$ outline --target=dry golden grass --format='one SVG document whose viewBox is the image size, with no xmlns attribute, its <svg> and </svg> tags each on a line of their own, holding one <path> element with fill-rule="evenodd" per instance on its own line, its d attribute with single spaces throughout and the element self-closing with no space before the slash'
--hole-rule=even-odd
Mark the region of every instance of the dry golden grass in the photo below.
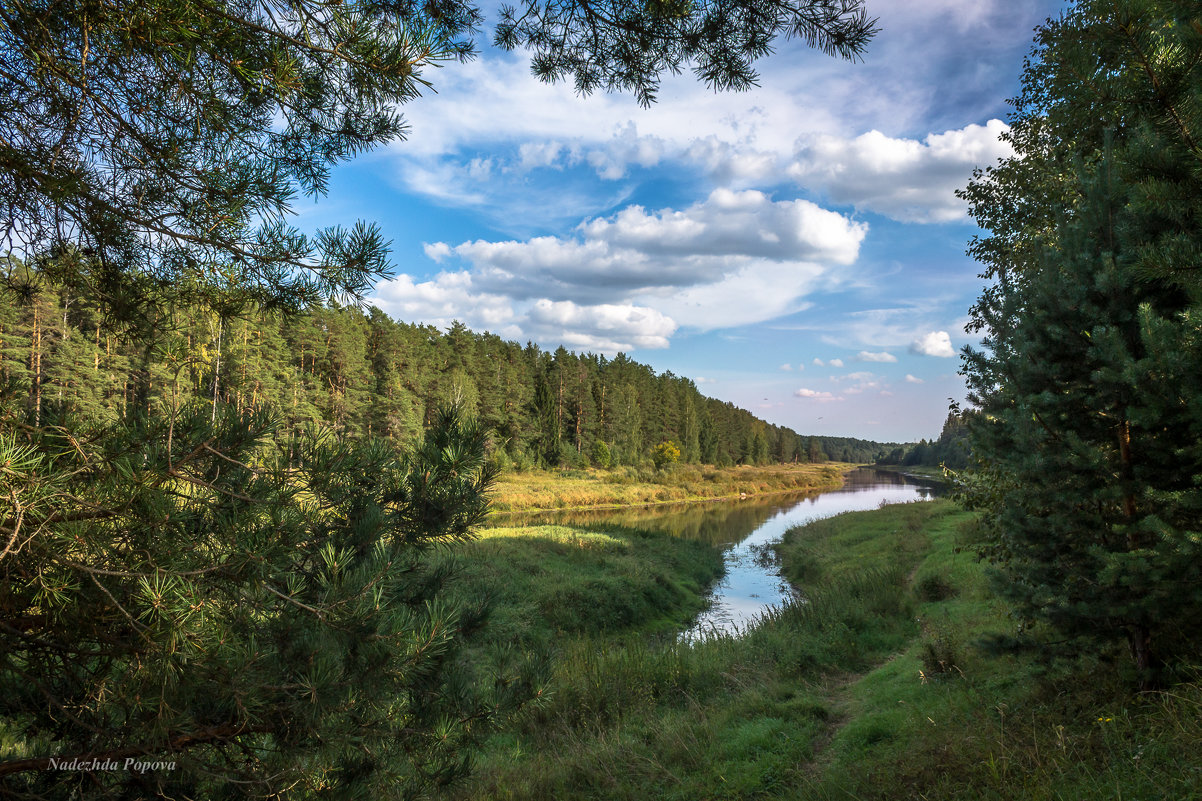
<svg viewBox="0 0 1202 801">
<path fill-rule="evenodd" d="M 498 511 L 527 511 L 643 505 L 803 491 L 838 487 L 843 482 L 843 475 L 856 465 L 840 463 L 718 468 L 705 466 L 677 465 L 663 471 L 621 467 L 610 470 L 572 470 L 511 472 L 504 474 L 496 484 L 492 494 L 493 508 Z"/>
</svg>

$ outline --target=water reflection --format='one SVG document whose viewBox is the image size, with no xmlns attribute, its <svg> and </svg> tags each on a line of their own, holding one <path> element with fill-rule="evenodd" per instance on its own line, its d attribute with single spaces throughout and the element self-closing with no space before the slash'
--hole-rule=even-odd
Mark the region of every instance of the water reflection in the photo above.
<svg viewBox="0 0 1202 801">
<path fill-rule="evenodd" d="M 781 604 L 791 593 L 791 589 L 765 553 L 770 544 L 779 540 L 788 529 L 804 523 L 849 511 L 873 509 L 885 504 L 927 500 L 941 493 L 941 488 L 892 472 L 865 468 L 851 472 L 842 488 L 794 501 L 785 508 L 776 511 L 753 530 L 748 532 L 725 552 L 726 574 L 712 592 L 710 607 L 683 636 L 688 639 L 695 639 L 713 632 L 733 632 L 746 627 L 768 607 Z"/>
<path fill-rule="evenodd" d="M 664 505 L 602 510 L 562 511 L 531 514 L 497 514 L 490 517 L 489 526 L 514 526 L 548 524 L 587 526 L 592 525 L 616 525 L 663 531 L 678 537 L 700 540 L 724 548 L 726 575 L 712 590 L 710 607 L 683 636 L 692 640 L 714 631 L 729 632 L 744 628 L 769 606 L 781 604 L 791 591 L 765 553 L 769 544 L 780 539 L 788 528 L 847 511 L 873 509 L 885 504 L 926 500 L 942 492 L 940 485 L 888 471 L 863 468 L 850 472 L 840 489 L 802 495 L 778 495 L 760 499 Z"/>
</svg>

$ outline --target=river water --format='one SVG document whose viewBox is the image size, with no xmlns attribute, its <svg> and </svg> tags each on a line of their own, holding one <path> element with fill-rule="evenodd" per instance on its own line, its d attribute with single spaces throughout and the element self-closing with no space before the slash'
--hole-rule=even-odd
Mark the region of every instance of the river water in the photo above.
<svg viewBox="0 0 1202 801">
<path fill-rule="evenodd" d="M 734 501 L 705 502 L 619 509 L 544 513 L 531 516 L 496 516 L 493 525 L 548 523 L 572 525 L 605 523 L 665 531 L 675 536 L 701 540 L 723 548 L 726 574 L 711 590 L 709 607 L 681 637 L 695 639 L 713 632 L 738 632 L 759 617 L 767 607 L 781 605 L 792 593 L 765 551 L 791 527 L 848 511 L 872 509 L 887 504 L 928 500 L 941 490 L 894 472 L 863 468 L 849 472 L 842 488 L 803 495 L 778 495 Z"/>
</svg>

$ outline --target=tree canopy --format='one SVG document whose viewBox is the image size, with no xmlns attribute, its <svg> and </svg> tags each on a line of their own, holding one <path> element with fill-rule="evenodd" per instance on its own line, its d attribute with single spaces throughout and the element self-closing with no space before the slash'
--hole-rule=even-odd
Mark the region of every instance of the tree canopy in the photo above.
<svg viewBox="0 0 1202 801">
<path fill-rule="evenodd" d="M 1200 203 L 1202 196 L 1202 155 L 1193 132 L 1202 130 L 1202 30 L 1196 2 L 1084 1 L 1040 29 L 1016 105 L 1010 137 L 1017 155 L 978 176 L 965 194 L 986 234 L 971 247 L 993 281 L 972 311 L 974 326 L 984 334 L 984 348 L 965 353 L 965 374 L 979 413 L 969 416 L 974 456 L 981 461 L 968 498 L 983 509 L 988 553 L 1000 566 L 1000 585 L 1028 621 L 1043 621 L 1074 637 L 1127 639 L 1143 682 L 1154 681 L 1158 663 L 1189 645 L 1196 633 L 1202 602 L 1196 578 L 1202 516 L 1197 490 L 1202 478 L 1199 327 Z"/>
</svg>

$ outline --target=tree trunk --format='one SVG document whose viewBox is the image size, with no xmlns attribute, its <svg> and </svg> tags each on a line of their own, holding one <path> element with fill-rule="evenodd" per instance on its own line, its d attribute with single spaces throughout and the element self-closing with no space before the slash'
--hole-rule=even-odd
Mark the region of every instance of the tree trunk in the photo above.
<svg viewBox="0 0 1202 801">
<path fill-rule="evenodd" d="M 41 369 L 41 330 L 40 307 L 35 297 L 33 308 L 34 312 L 30 351 L 30 367 L 33 377 L 32 391 L 34 404 L 34 428 L 38 427 L 40 423 L 42 370 Z"/>
<path fill-rule="evenodd" d="M 1131 448 L 1131 433 L 1129 420 L 1124 419 L 1119 426 L 1118 435 L 1120 450 L 1120 477 L 1123 482 L 1123 510 L 1124 520 L 1127 525 L 1127 548 L 1133 552 L 1143 546 L 1142 538 L 1134 526 L 1137 511 L 1136 500 L 1130 489 L 1133 472 L 1133 462 Z M 1130 625 L 1128 629 L 1129 646 L 1139 675 L 1139 684 L 1141 691 L 1146 691 L 1154 688 L 1156 681 L 1155 674 L 1156 660 L 1151 647 L 1151 631 L 1147 625 L 1138 622 Z"/>
<path fill-rule="evenodd" d="M 215 422 L 216 408 L 218 393 L 218 385 L 221 362 L 221 355 L 224 320 L 219 317 L 218 324 L 218 329 L 217 346 L 212 393 L 211 422 Z"/>
</svg>

